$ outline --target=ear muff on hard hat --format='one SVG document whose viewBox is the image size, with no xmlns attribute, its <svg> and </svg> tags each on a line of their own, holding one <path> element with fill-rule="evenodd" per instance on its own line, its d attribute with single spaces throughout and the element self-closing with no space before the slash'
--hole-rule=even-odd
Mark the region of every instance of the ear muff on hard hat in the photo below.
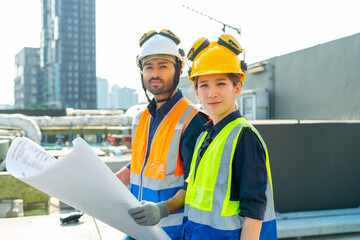
<svg viewBox="0 0 360 240">
<path fill-rule="evenodd" d="M 143 44 L 149 39 L 155 35 L 158 34 L 156 31 L 152 30 L 148 32 L 143 35 L 139 41 L 140 48 L 141 47 L 142 47 Z"/>
<path fill-rule="evenodd" d="M 243 50 L 238 42 L 235 38 L 228 34 L 222 34 L 218 39 L 218 43 L 226 47 L 232 51 L 237 55 L 239 55 Z"/>
<path fill-rule="evenodd" d="M 238 55 L 243 52 L 243 50 L 241 46 L 237 40 L 232 36 L 228 34 L 223 34 L 219 37 L 218 42 L 218 43 L 226 47 L 232 51 L 237 55 Z M 244 72 L 247 70 L 247 65 L 245 62 L 245 60 L 241 60 L 241 67 Z M 245 52 L 244 54 L 244 59 L 245 57 Z"/>
<path fill-rule="evenodd" d="M 177 45 L 182 41 L 179 40 L 181 39 L 177 37 L 174 33 L 169 30 L 165 29 L 162 29 L 159 33 L 160 35 L 165 36 L 173 40 Z"/>
<path fill-rule="evenodd" d="M 224 34 L 219 37 L 218 41 L 209 42 L 206 38 L 201 38 L 195 41 L 187 56 L 188 60 L 192 61 L 192 65 L 189 69 L 189 80 L 193 82 L 193 77 L 204 75 L 212 74 L 227 73 L 238 73 L 241 83 L 245 80 L 246 65 L 245 61 L 239 61 L 238 55 L 243 52 L 243 50 L 238 41 L 232 36 L 228 34 Z"/>
<path fill-rule="evenodd" d="M 187 59 L 191 61 L 193 61 L 196 56 L 205 48 L 209 45 L 209 40 L 204 37 L 195 41 L 195 42 L 189 52 L 187 56 Z"/>
</svg>

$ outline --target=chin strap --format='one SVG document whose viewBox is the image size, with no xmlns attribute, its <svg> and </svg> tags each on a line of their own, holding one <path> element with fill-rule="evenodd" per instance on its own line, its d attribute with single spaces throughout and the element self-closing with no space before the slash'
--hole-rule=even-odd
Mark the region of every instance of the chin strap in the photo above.
<svg viewBox="0 0 360 240">
<path fill-rule="evenodd" d="M 147 91 L 143 78 L 143 74 L 141 73 L 140 72 L 141 76 L 142 88 L 143 88 L 145 95 L 149 103 L 151 101 L 147 93 Z M 142 72 L 142 67 L 141 70 Z"/>
</svg>

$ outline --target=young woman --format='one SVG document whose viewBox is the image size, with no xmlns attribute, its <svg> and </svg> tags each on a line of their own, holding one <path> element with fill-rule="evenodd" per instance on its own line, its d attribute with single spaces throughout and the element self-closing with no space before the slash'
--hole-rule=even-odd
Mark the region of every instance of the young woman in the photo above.
<svg viewBox="0 0 360 240">
<path fill-rule="evenodd" d="M 198 40 L 188 54 L 188 59 L 193 62 L 189 72 L 190 80 L 194 82 L 197 97 L 212 119 L 205 126 L 205 130 L 199 137 L 196 144 L 189 175 L 187 179 L 188 184 L 185 202 L 185 209 L 182 239 L 277 239 L 275 215 L 273 201 L 271 177 L 267 148 L 258 131 L 245 119 L 241 115 L 236 106 L 235 100 L 241 91 L 242 83 L 245 79 L 246 64 L 236 56 L 242 52 L 240 45 L 231 35 L 224 34 L 219 37 L 218 41 L 210 42 L 204 38 Z"/>
</svg>

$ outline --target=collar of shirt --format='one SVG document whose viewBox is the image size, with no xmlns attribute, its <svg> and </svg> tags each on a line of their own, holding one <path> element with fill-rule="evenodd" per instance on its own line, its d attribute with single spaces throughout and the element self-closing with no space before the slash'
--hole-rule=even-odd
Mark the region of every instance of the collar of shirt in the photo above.
<svg viewBox="0 0 360 240">
<path fill-rule="evenodd" d="M 236 119 L 241 117 L 240 111 L 238 110 L 236 110 L 228 115 L 215 125 L 213 125 L 213 121 L 211 120 L 206 123 L 204 127 L 204 130 L 208 132 L 208 136 L 206 137 L 206 141 L 211 142 L 222 129 L 229 123 L 235 120 Z"/>
<path fill-rule="evenodd" d="M 152 117 L 155 118 L 157 114 L 161 114 L 162 117 L 164 117 L 173 107 L 182 97 L 183 99 L 183 95 L 180 89 L 178 89 L 174 96 L 173 96 L 165 103 L 158 109 L 156 109 L 156 102 L 154 98 L 151 100 L 147 107 Z"/>
</svg>

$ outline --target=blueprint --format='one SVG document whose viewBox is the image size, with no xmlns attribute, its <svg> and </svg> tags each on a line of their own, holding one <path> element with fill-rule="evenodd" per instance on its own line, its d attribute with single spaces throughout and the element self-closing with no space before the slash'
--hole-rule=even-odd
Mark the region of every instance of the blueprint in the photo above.
<svg viewBox="0 0 360 240">
<path fill-rule="evenodd" d="M 136 239 L 143 240 L 152 239 L 170 239 L 160 226 L 141 226 L 135 223 L 128 213 L 128 209 L 135 207 L 140 206 L 139 202 L 106 165 L 82 138 L 77 138 L 73 141 L 74 149 L 69 153 L 63 157 L 57 160 L 49 154 L 39 145 L 26 137 L 18 137 L 12 143 L 8 151 L 6 159 L 6 167 L 8 172 L 18 179 L 71 206 L 123 232 Z"/>
</svg>

